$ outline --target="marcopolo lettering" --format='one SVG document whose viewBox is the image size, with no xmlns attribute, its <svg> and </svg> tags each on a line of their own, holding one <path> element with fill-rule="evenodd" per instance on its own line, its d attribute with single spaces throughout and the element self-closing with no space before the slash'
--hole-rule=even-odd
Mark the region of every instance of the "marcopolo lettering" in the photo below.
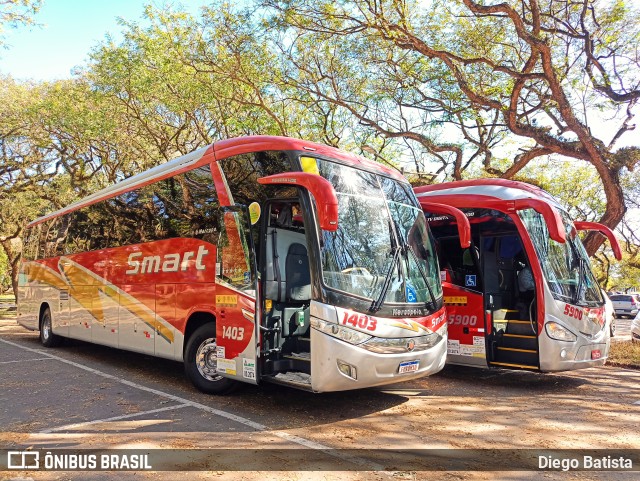
<svg viewBox="0 0 640 481">
<path fill-rule="evenodd" d="M 189 251 L 182 253 L 170 253 L 163 256 L 157 255 L 151 255 L 143 257 L 142 252 L 135 252 L 130 254 L 127 262 L 130 268 L 126 270 L 126 275 L 148 274 L 162 272 L 171 272 L 186 271 L 189 266 L 189 261 L 195 260 L 195 270 L 205 270 L 205 266 L 201 260 L 210 252 L 203 246 L 199 246 L 197 253 L 193 251 Z"/>
</svg>

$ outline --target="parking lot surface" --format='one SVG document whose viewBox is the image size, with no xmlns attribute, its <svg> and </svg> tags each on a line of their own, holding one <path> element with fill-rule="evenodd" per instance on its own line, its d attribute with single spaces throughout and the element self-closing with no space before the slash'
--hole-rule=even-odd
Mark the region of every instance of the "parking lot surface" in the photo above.
<svg viewBox="0 0 640 481">
<path fill-rule="evenodd" d="M 330 466 L 301 465 L 299 455 L 289 460 L 274 449 L 302 449 L 310 452 L 331 449 L 568 449 L 640 450 L 640 371 L 606 367 L 556 375 L 450 367 L 432 377 L 376 389 L 338 393 L 314 394 L 272 385 L 246 386 L 225 397 L 203 395 L 195 390 L 186 379 L 179 363 L 70 340 L 57 349 L 46 349 L 40 345 L 36 334 L 24 330 L 8 319 L 0 323 L 0 444 L 8 449 L 180 449 L 228 449 L 229 465 L 242 465 L 243 453 L 264 449 L 265 470 L 253 471 L 230 471 L 223 469 L 186 472 L 2 472 L 0 480 L 26 479 L 435 479 L 540 479 L 542 472 L 490 472 L 491 464 L 476 467 L 485 471 L 425 472 L 402 469 L 401 464 L 392 472 L 375 472 L 375 466 L 363 464 L 344 472 L 332 471 Z M 545 472 L 545 479 L 637 479 L 637 472 Z M 196 457 L 189 461 L 193 465 L 207 460 Z"/>
</svg>

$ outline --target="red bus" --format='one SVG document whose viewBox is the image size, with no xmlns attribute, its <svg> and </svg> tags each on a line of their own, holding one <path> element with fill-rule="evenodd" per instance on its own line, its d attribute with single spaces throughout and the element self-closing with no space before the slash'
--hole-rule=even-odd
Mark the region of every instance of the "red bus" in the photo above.
<svg viewBox="0 0 640 481">
<path fill-rule="evenodd" d="M 525 183 L 499 179 L 482 179 L 446 183 L 416 188 L 416 193 L 424 209 L 437 242 L 449 325 L 448 362 L 470 366 L 527 369 L 546 372 L 569 370 L 605 364 L 609 349 L 609 328 L 606 324 L 603 295 L 591 270 L 589 260 L 577 232 L 581 230 L 598 230 L 607 236 L 618 259 L 621 255 L 619 246 L 611 230 L 600 224 L 589 222 L 574 222 L 555 198 L 540 188 Z M 461 210 L 465 215 L 454 217 L 443 213 L 434 203 L 452 206 Z"/>
<path fill-rule="evenodd" d="M 26 232 L 18 295 L 18 323 L 39 332 L 42 343 L 49 347 L 68 337 L 184 362 L 187 375 L 202 392 L 226 393 L 239 381 L 256 384 L 267 381 L 319 392 L 353 389 L 395 382 L 435 373 L 442 368 L 446 354 L 446 321 L 436 253 L 422 209 L 407 181 L 395 171 L 354 155 L 316 143 L 281 137 L 253 136 L 220 141 L 130 178 L 30 223 Z"/>
</svg>

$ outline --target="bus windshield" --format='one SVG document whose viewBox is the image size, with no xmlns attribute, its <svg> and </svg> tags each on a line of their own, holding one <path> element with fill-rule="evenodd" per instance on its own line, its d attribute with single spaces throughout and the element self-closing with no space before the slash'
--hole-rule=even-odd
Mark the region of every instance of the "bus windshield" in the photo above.
<svg viewBox="0 0 640 481">
<path fill-rule="evenodd" d="M 338 230 L 334 232 L 323 231 L 321 255 L 324 282 L 328 287 L 375 301 L 386 291 L 382 301 L 395 304 L 425 303 L 433 306 L 442 295 L 437 259 L 433 242 L 424 215 L 408 185 L 395 180 L 324 160 L 317 159 L 319 174 L 331 182 L 338 196 L 339 206 Z"/>
<path fill-rule="evenodd" d="M 601 292 L 591 270 L 588 256 L 571 220 L 565 212 L 561 212 L 567 239 L 564 244 L 556 242 L 550 238 L 547 226 L 542 215 L 531 208 L 519 212 L 520 217 L 530 235 L 538 256 L 545 278 L 554 298 L 577 305 L 594 306 L 603 303 Z"/>
</svg>

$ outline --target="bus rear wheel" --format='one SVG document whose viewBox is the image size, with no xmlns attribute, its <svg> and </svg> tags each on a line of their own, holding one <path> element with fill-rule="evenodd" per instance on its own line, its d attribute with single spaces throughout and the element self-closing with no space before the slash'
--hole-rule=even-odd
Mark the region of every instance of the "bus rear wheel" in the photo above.
<svg viewBox="0 0 640 481">
<path fill-rule="evenodd" d="M 40 322 L 40 340 L 42 345 L 46 347 L 54 347 L 60 344 L 61 338 L 53 333 L 52 328 L 52 323 L 51 312 L 48 307 L 43 310 Z"/>
<path fill-rule="evenodd" d="M 212 394 L 227 394 L 237 387 L 237 382 L 222 376 L 217 372 L 216 341 L 215 325 L 212 322 L 199 327 L 190 337 L 186 346 L 184 363 L 186 373 L 189 378 L 196 388 L 205 393 Z"/>
</svg>

